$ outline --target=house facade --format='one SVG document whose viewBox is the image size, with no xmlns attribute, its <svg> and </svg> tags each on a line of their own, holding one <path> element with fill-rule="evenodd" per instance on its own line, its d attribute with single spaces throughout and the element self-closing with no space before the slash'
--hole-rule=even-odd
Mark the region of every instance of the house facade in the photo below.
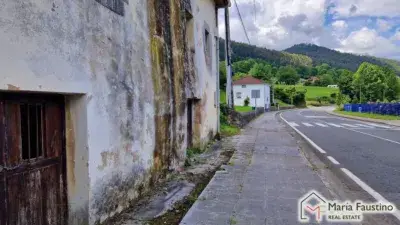
<svg viewBox="0 0 400 225">
<path fill-rule="evenodd" d="M 261 80 L 249 76 L 233 82 L 234 106 L 245 106 L 245 100 L 248 96 L 249 100 L 249 106 L 256 107 L 261 107 L 267 110 L 269 109 L 271 104 L 270 93 L 270 86 Z"/>
<path fill-rule="evenodd" d="M 99 224 L 125 209 L 169 171 L 183 166 L 187 146 L 204 146 L 217 132 L 218 99 L 217 95 L 218 69 L 218 30 L 217 13 L 218 9 L 229 5 L 229 0 L 90 0 L 83 1 L 61 0 L 50 1 L 16 0 L 4 2 L 0 10 L 0 49 L 0 63 L 2 70 L 0 78 L 0 200 L 7 204 L 0 204 L 0 224 Z"/>
</svg>

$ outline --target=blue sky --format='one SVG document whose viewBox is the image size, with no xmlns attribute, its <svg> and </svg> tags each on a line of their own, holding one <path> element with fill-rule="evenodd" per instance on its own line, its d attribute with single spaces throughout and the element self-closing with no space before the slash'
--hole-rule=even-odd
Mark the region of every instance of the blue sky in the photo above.
<svg viewBox="0 0 400 225">
<path fill-rule="evenodd" d="M 282 50 L 298 43 L 313 43 L 341 51 L 359 54 L 390 58 L 400 60 L 400 0 L 281 0 L 256 0 L 256 8 L 253 4 L 253 0 L 236 0 L 240 10 L 252 44 L 278 50 Z M 231 34 L 233 40 L 247 42 L 235 6 L 232 2 L 231 13 Z M 223 36 L 224 24 L 220 22 L 220 35 Z M 223 9 L 220 13 L 220 21 L 223 22 Z"/>
</svg>

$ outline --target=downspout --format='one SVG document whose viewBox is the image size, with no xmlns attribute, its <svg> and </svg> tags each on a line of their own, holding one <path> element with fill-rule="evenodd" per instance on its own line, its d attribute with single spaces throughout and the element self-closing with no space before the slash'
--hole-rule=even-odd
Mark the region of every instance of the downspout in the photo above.
<svg viewBox="0 0 400 225">
<path fill-rule="evenodd" d="M 220 131 L 220 85 L 219 66 L 219 39 L 218 32 L 216 36 L 215 35 L 216 45 L 216 85 L 217 85 L 216 90 L 217 88 L 216 95 L 217 113 L 217 132 L 219 135 Z M 218 30 L 218 25 L 219 27 L 218 20 L 218 8 L 216 8 L 217 13 L 216 14 L 216 20 L 217 32 Z"/>
</svg>

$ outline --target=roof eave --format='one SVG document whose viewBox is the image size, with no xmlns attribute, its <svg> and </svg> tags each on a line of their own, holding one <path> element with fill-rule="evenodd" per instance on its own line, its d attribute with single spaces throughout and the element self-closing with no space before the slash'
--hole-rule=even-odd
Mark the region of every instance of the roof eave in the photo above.
<svg viewBox="0 0 400 225">
<path fill-rule="evenodd" d="M 231 5 L 231 4 L 230 0 L 215 0 L 215 4 L 217 8 L 219 8 L 230 7 Z"/>
</svg>

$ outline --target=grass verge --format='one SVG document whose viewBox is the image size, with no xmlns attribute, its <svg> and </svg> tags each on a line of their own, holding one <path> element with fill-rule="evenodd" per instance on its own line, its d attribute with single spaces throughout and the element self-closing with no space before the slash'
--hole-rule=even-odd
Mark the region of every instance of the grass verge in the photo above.
<svg viewBox="0 0 400 225">
<path fill-rule="evenodd" d="M 220 127 L 221 133 L 221 135 L 224 137 L 236 135 L 240 133 L 240 129 L 237 127 L 232 125 L 222 124 L 221 125 L 221 129 Z"/>
<path fill-rule="evenodd" d="M 220 103 L 226 103 L 226 92 L 225 91 L 221 89 L 220 92 Z"/>
<path fill-rule="evenodd" d="M 235 111 L 240 112 L 246 112 L 253 111 L 251 106 L 235 106 L 234 109 L 235 107 Z"/>
<path fill-rule="evenodd" d="M 335 110 L 334 112 L 339 114 L 353 116 L 365 118 L 377 119 L 384 120 L 400 120 L 400 116 L 389 115 L 385 115 L 369 113 L 350 112 L 345 111 Z"/>
</svg>

